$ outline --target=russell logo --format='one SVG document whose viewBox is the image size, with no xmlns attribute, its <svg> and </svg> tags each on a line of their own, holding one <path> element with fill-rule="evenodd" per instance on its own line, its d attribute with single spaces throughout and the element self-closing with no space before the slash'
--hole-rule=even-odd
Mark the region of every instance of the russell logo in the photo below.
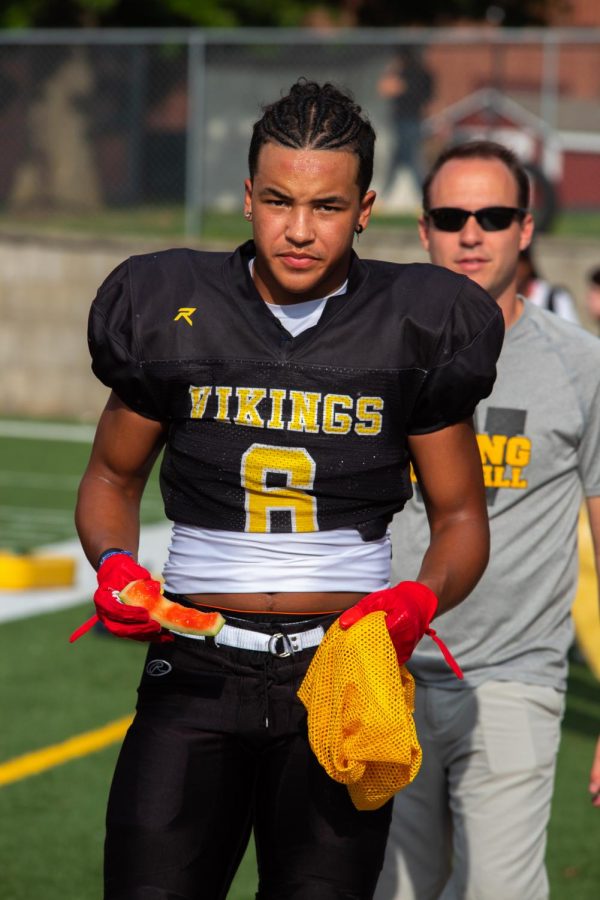
<svg viewBox="0 0 600 900">
<path fill-rule="evenodd" d="M 150 676 L 162 676 L 166 675 L 172 671 L 172 665 L 167 661 L 163 659 L 154 659 L 149 662 L 146 668 L 146 673 Z"/>
</svg>

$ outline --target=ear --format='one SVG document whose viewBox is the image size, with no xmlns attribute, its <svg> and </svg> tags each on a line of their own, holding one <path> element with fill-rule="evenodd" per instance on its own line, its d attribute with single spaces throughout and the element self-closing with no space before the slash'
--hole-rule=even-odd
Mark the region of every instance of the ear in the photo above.
<svg viewBox="0 0 600 900">
<path fill-rule="evenodd" d="M 360 202 L 359 215 L 356 224 L 361 225 L 363 230 L 367 229 L 376 195 L 375 191 L 371 190 L 366 192 Z"/>
<path fill-rule="evenodd" d="M 247 178 L 244 182 L 244 215 L 252 212 L 252 191 L 253 187 L 251 179 Z"/>
<path fill-rule="evenodd" d="M 519 250 L 522 250 L 529 246 L 533 238 L 535 226 L 533 216 L 528 212 L 525 216 L 521 224 L 521 232 L 519 244 Z"/>
<path fill-rule="evenodd" d="M 418 231 L 421 243 L 425 250 L 429 253 L 429 226 L 427 221 L 423 215 L 418 219 Z"/>
</svg>

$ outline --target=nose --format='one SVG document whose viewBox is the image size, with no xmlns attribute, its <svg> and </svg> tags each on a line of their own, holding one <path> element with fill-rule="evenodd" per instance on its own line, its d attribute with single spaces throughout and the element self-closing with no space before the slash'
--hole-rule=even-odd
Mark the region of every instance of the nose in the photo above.
<svg viewBox="0 0 600 900">
<path fill-rule="evenodd" d="M 311 242 L 314 238 L 311 213 L 310 209 L 299 206 L 291 209 L 287 220 L 286 235 L 287 239 L 292 243 L 296 245 L 304 245 Z"/>
<path fill-rule="evenodd" d="M 461 230 L 460 235 L 460 243 L 467 246 L 474 246 L 481 242 L 482 238 L 482 230 L 474 215 L 470 215 Z"/>
</svg>

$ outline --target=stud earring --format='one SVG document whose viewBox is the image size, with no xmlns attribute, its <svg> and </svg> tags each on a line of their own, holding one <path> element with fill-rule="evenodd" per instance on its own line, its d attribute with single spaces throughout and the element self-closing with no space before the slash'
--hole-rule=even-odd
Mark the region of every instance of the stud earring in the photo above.
<svg viewBox="0 0 600 900">
<path fill-rule="evenodd" d="M 245 211 L 244 215 L 247 220 L 250 221 L 251 221 L 252 217 L 252 213 L 249 209 L 248 211 Z"/>
<path fill-rule="evenodd" d="M 354 232 L 357 238 L 358 241 L 360 236 L 360 235 L 364 230 L 363 226 L 360 223 L 356 225 Z"/>
</svg>

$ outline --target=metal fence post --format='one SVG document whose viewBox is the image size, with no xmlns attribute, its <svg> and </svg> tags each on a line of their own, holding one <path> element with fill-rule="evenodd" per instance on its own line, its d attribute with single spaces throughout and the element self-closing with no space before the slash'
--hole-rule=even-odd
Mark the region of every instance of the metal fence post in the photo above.
<svg viewBox="0 0 600 900">
<path fill-rule="evenodd" d="M 202 234 L 204 214 L 204 155 L 203 151 L 204 137 L 204 98 L 206 51 L 206 42 L 202 32 L 195 31 L 190 34 L 188 45 L 188 89 L 185 190 L 185 237 L 196 237 Z"/>
<path fill-rule="evenodd" d="M 549 33 L 542 38 L 543 56 L 540 110 L 541 117 L 552 131 L 556 129 L 558 122 L 557 110 L 558 98 L 559 58 L 559 45 L 550 31 Z"/>
</svg>

